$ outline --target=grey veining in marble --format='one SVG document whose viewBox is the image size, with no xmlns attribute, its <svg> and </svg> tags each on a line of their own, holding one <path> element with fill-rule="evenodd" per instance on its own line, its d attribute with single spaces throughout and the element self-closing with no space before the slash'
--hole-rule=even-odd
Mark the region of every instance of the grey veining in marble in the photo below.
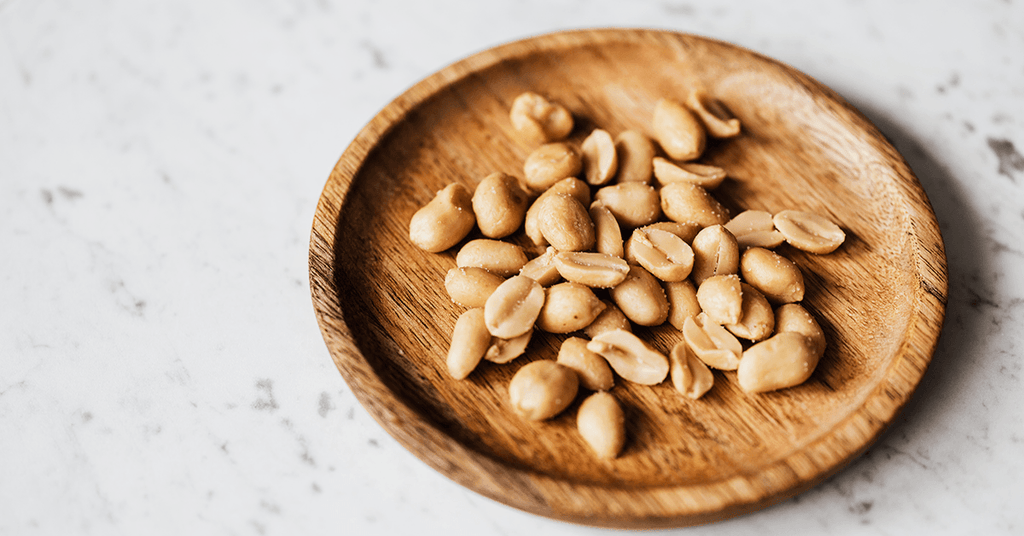
<svg viewBox="0 0 1024 536">
<path fill-rule="evenodd" d="M 509 509 L 451 483 L 405 451 L 368 416 L 337 373 L 317 329 L 308 292 L 306 257 L 311 218 L 323 183 L 344 147 L 381 107 L 421 78 L 457 59 L 503 42 L 565 28 L 613 26 L 665 27 L 726 40 L 779 59 L 824 82 L 864 112 L 897 146 L 921 180 L 940 221 L 949 259 L 950 294 L 945 328 L 931 367 L 911 403 L 877 445 L 843 471 L 810 491 L 767 510 L 679 534 L 1024 534 L 1024 370 L 1024 4 L 1020 0 L 950 1 L 577 1 L 223 0 L 70 2 L 54 0 L 0 0 L 0 534 L 581 534 L 601 531 L 550 521 Z"/>
</svg>

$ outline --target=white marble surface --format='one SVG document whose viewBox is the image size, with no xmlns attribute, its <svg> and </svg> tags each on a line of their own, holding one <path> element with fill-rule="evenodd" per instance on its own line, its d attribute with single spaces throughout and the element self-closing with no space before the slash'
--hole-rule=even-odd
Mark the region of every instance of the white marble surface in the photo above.
<svg viewBox="0 0 1024 536">
<path fill-rule="evenodd" d="M 392 98 L 424 76 L 468 54 L 510 40 L 564 28 L 607 26 L 659 27 L 703 34 L 752 48 L 796 67 L 837 90 L 879 125 L 908 159 L 932 200 L 946 239 L 951 287 L 946 326 L 931 368 L 908 408 L 875 447 L 838 475 L 797 498 L 754 514 L 679 534 L 1024 534 L 1024 369 L 1024 5 L 1021 0 L 956 2 L 862 0 L 843 2 L 580 1 L 218 0 L 98 0 L 93 2 L 0 0 L 0 534 L 587 534 L 599 531 L 538 518 L 494 503 L 445 479 L 400 447 L 359 406 L 328 357 L 314 318 L 307 285 L 307 243 L 314 207 L 329 170 L 358 130 Z"/>
</svg>

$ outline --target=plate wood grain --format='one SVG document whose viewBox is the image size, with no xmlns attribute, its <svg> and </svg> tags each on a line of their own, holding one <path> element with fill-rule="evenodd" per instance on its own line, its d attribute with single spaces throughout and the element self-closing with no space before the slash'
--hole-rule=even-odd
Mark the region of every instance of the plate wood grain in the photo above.
<svg viewBox="0 0 1024 536">
<path fill-rule="evenodd" d="M 941 328 L 947 293 L 945 254 L 937 222 L 922 187 L 900 155 L 868 120 L 827 87 L 787 66 L 736 46 L 690 35 L 650 30 L 609 29 L 557 33 L 515 42 L 473 55 L 424 79 L 385 107 L 355 138 L 330 174 L 316 210 L 310 244 L 310 285 L 317 318 L 331 356 L 353 392 L 380 425 L 419 458 L 454 481 L 495 500 L 538 515 L 591 525 L 646 528 L 707 523 L 759 509 L 804 491 L 841 469 L 873 443 L 913 394 L 930 360 Z M 533 147 L 516 140 L 507 115 L 513 99 L 523 91 L 535 91 L 567 106 L 578 120 L 571 139 L 578 143 L 597 125 L 613 134 L 633 128 L 651 135 L 651 113 L 659 97 L 683 100 L 692 87 L 703 87 L 741 118 L 744 132 L 735 139 L 711 141 L 701 161 L 726 168 L 730 178 L 713 194 L 731 209 L 806 210 L 828 216 L 847 232 L 847 241 L 834 253 L 818 257 L 784 245 L 778 249 L 800 266 L 808 285 L 804 305 L 816 315 L 828 338 L 828 348 L 812 377 L 802 386 L 768 394 L 750 395 L 739 390 L 734 373 L 715 372 L 715 387 L 697 402 L 679 395 L 668 382 L 650 388 L 619 380 L 612 391 L 625 407 L 629 440 L 619 459 L 598 461 L 575 432 L 575 404 L 550 422 L 531 423 L 514 416 L 507 402 L 507 384 L 517 369 L 533 359 L 554 359 L 563 336 L 537 333 L 524 356 L 504 366 L 483 362 L 466 381 L 451 380 L 444 360 L 456 318 L 465 309 L 451 302 L 442 283 L 459 247 L 439 254 L 424 253 L 407 240 L 410 216 L 453 181 L 471 188 L 495 170 L 522 177 L 522 163 Z M 666 354 L 680 336 L 671 326 L 636 330 Z"/>
</svg>

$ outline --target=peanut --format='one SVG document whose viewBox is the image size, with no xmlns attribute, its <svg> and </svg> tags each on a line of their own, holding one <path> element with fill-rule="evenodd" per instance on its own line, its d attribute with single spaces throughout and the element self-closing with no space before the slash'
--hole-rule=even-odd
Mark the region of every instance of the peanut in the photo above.
<svg viewBox="0 0 1024 536">
<path fill-rule="evenodd" d="M 582 402 L 577 413 L 577 428 L 580 434 L 597 456 L 603 459 L 612 459 L 616 458 L 624 446 L 626 438 L 625 429 L 625 418 L 622 409 L 614 396 L 606 392 L 599 392 L 591 395 Z"/>
<path fill-rule="evenodd" d="M 576 198 L 566 194 L 556 194 L 549 197 L 541 207 L 539 216 L 538 227 L 545 240 L 558 251 L 583 251 L 591 249 L 594 245 L 596 240 L 595 228 L 587 210 Z"/>
<path fill-rule="evenodd" d="M 446 362 L 449 373 L 454 379 L 461 380 L 467 377 L 476 367 L 487 351 L 492 339 L 484 320 L 484 310 L 480 308 L 474 308 L 466 311 L 460 315 L 453 330 L 449 351 L 447 355 Z"/>
<path fill-rule="evenodd" d="M 825 254 L 830 253 L 839 247 L 845 239 L 845 233 L 834 223 L 822 216 L 813 213 L 791 210 L 786 210 L 776 214 L 773 218 L 776 228 L 784 235 L 787 242 L 798 249 L 817 254 Z"/>
<path fill-rule="evenodd" d="M 774 313 L 767 299 L 753 287 L 746 283 L 741 283 L 742 291 L 742 298 L 741 313 L 739 322 L 726 324 L 725 327 L 736 336 L 751 341 L 760 341 L 771 335 L 776 326 Z"/>
<path fill-rule="evenodd" d="M 506 339 L 510 339 L 520 336 L 532 329 L 545 300 L 545 291 L 536 281 L 524 276 L 516 275 L 503 282 L 491 295 L 486 301 L 484 308 L 485 322 L 489 331 L 493 336 Z"/>
<path fill-rule="evenodd" d="M 729 324 L 736 324 L 740 321 L 743 303 L 741 282 L 738 276 L 734 274 L 712 276 L 704 280 L 697 289 L 696 296 L 702 310 L 710 320 L 720 325 Z"/>
<path fill-rule="evenodd" d="M 662 283 L 669 305 L 669 314 L 667 320 L 670 324 L 678 330 L 682 332 L 684 324 L 686 318 L 695 316 L 701 313 L 701 308 L 697 299 L 695 287 L 689 279 L 677 282 L 664 282 Z"/>
<path fill-rule="evenodd" d="M 746 282 L 761 292 L 770 301 L 774 303 L 788 303 L 797 302 L 803 299 L 805 291 L 804 279 L 800 270 L 793 262 L 778 254 L 767 249 L 756 247 L 751 247 L 744 252 L 740 260 L 740 273 Z"/>
<path fill-rule="evenodd" d="M 720 102 L 709 98 L 704 90 L 696 89 L 691 91 L 686 103 L 689 108 L 698 115 L 710 135 L 717 138 L 727 138 L 737 136 L 741 129 L 740 121 L 736 118 L 731 116 Z"/>
<path fill-rule="evenodd" d="M 524 353 L 532 336 L 533 330 L 531 329 L 524 334 L 510 339 L 504 339 L 492 336 L 491 343 L 483 357 L 485 360 L 500 364 L 508 363 Z"/>
<path fill-rule="evenodd" d="M 489 239 L 476 239 L 467 243 L 461 248 L 456 257 L 456 264 L 460 267 L 475 267 L 482 268 L 501 277 L 509 277 L 518 273 L 527 262 L 526 256 L 521 247 L 513 243 Z"/>
<path fill-rule="evenodd" d="M 587 348 L 607 360 L 611 368 L 621 377 L 629 381 L 644 385 L 654 385 L 662 382 L 668 374 L 669 368 L 668 357 L 653 349 L 646 343 L 631 332 L 623 330 L 614 330 L 600 334 L 587 344 Z"/>
<path fill-rule="evenodd" d="M 627 227 L 638 227 L 654 223 L 661 215 L 661 209 L 658 191 L 648 184 L 639 182 L 627 182 L 603 187 L 596 192 L 595 199 L 602 202 L 615 216 L 618 222 Z"/>
<path fill-rule="evenodd" d="M 541 329 L 550 333 L 568 333 L 585 328 L 597 317 L 604 308 L 604 304 L 597 298 L 589 287 L 574 282 L 563 282 L 547 288 L 545 301 L 536 320 L 536 326 Z"/>
<path fill-rule="evenodd" d="M 677 164 L 660 157 L 654 157 L 653 162 L 653 174 L 662 185 L 678 182 L 693 184 L 708 189 L 716 188 L 724 181 L 726 174 L 724 169 L 713 166 L 694 163 L 685 163 Z"/>
<path fill-rule="evenodd" d="M 539 246 L 547 246 L 547 241 L 543 238 L 539 224 L 544 201 L 557 194 L 568 194 L 575 198 L 584 206 L 589 206 L 591 196 L 589 187 L 585 182 L 573 177 L 568 177 L 557 182 L 535 200 L 527 211 L 524 221 L 524 229 L 527 236 L 535 244 Z"/>
<path fill-rule="evenodd" d="M 723 225 L 736 237 L 740 250 L 752 247 L 774 248 L 786 240 L 780 232 L 776 230 L 770 213 L 757 210 L 745 210 Z"/>
<path fill-rule="evenodd" d="M 637 131 L 627 130 L 616 137 L 615 144 L 619 160 L 617 182 L 636 182 L 649 183 L 652 175 L 652 160 L 655 155 L 654 145 L 647 136 Z"/>
<path fill-rule="evenodd" d="M 782 305 L 775 310 L 775 329 L 777 333 L 794 332 L 802 334 L 810 341 L 813 353 L 818 356 L 822 356 L 826 347 L 826 338 L 820 326 L 813 316 L 802 305 L 792 303 Z"/>
<path fill-rule="evenodd" d="M 514 411 L 527 420 L 538 421 L 553 417 L 565 409 L 574 399 L 578 390 L 578 379 L 576 373 L 552 360 L 538 360 L 525 365 L 518 370 L 511 380 L 509 386 L 509 400 Z"/>
<path fill-rule="evenodd" d="M 616 286 L 626 278 L 629 271 L 629 267 L 626 261 L 621 258 L 601 253 L 587 252 L 561 252 L 554 257 L 554 264 L 559 273 L 564 279 L 591 287 L 602 288 L 608 288 Z"/>
<path fill-rule="evenodd" d="M 631 265 L 626 279 L 621 283 L 610 290 L 611 298 L 628 319 L 637 324 L 645 326 L 652 326 L 661 324 L 668 318 L 669 304 L 664 292 L 656 278 L 645 269 L 639 266 Z"/>
<path fill-rule="evenodd" d="M 706 140 L 706 135 L 703 127 L 695 115 L 689 110 L 675 102 L 661 98 L 656 104 L 654 112 L 652 126 L 657 140 L 665 152 L 673 159 L 683 161 L 693 160 L 699 157 L 704 151 Z"/>
<path fill-rule="evenodd" d="M 476 219 L 472 209 L 472 197 L 468 189 L 460 184 L 454 182 L 438 192 L 432 200 L 413 215 L 410 221 L 409 237 L 412 242 L 423 250 L 434 253 L 444 251 L 455 245 L 468 235 L 476 223 Z"/>
<path fill-rule="evenodd" d="M 543 192 L 562 179 L 578 175 L 583 169 L 582 157 L 577 149 L 568 143 L 559 142 L 541 145 L 526 158 L 524 165 L 524 181 L 529 188 L 536 193 Z"/>
<path fill-rule="evenodd" d="M 581 143 L 584 176 L 590 185 L 602 185 L 610 181 L 618 169 L 618 159 L 614 142 L 609 133 L 600 129 L 596 129 Z"/>
<path fill-rule="evenodd" d="M 738 244 L 734 236 L 721 225 L 714 225 L 702 229 L 693 240 L 692 245 L 694 256 L 694 264 L 691 273 L 691 277 L 698 286 L 707 278 L 716 275 L 734 274 L 738 271 L 739 259 L 739 253 Z"/>
<path fill-rule="evenodd" d="M 592 339 L 602 333 L 616 329 L 622 329 L 628 331 L 632 331 L 632 327 L 629 320 L 621 310 L 613 303 L 608 301 L 602 300 L 606 307 L 598 316 L 594 321 L 583 330 L 586 335 Z"/>
<path fill-rule="evenodd" d="M 673 182 L 662 187 L 660 192 L 661 198 L 661 209 L 667 217 L 676 222 L 694 222 L 704 227 L 726 223 L 729 219 L 728 212 L 707 190 L 697 185 L 684 182 Z"/>
<path fill-rule="evenodd" d="M 548 247 L 545 252 L 524 264 L 519 274 L 532 279 L 542 286 L 547 287 L 559 281 L 561 277 L 554 264 L 554 259 L 558 252 L 552 247 Z"/>
<path fill-rule="evenodd" d="M 622 258 L 624 253 L 622 234 L 618 222 L 613 213 L 600 201 L 596 201 L 590 205 L 589 214 L 595 226 L 595 233 L 596 239 L 595 248 L 597 252 Z"/>
<path fill-rule="evenodd" d="M 745 351 L 737 369 L 737 378 L 740 388 L 747 392 L 764 392 L 791 387 L 802 383 L 810 377 L 818 363 L 820 356 L 816 354 L 810 340 L 802 334 L 794 332 L 782 332 L 752 346 Z"/>
<path fill-rule="evenodd" d="M 489 238 L 502 238 L 513 233 L 522 225 L 529 200 L 528 195 L 520 185 L 519 181 L 513 176 L 498 172 L 487 176 L 477 185 L 472 198 L 472 206 L 477 225 L 483 235 Z"/>
<path fill-rule="evenodd" d="M 685 279 L 691 272 L 694 260 L 693 250 L 682 238 L 670 232 L 662 230 L 649 228 L 642 228 L 634 230 L 629 243 L 629 252 L 626 259 L 634 260 L 659 279 L 663 281 L 680 281 Z"/>
<path fill-rule="evenodd" d="M 670 375 L 673 385 L 677 391 L 692 399 L 699 399 L 713 386 L 714 376 L 707 366 L 694 354 L 685 341 L 681 341 L 673 347 L 669 355 L 670 365 Z"/>
<path fill-rule="evenodd" d="M 737 370 L 742 354 L 742 345 L 735 337 L 723 327 L 708 320 L 705 314 L 701 313 L 694 317 L 687 317 L 682 331 L 686 342 L 697 357 L 710 367 L 722 370 Z"/>
<path fill-rule="evenodd" d="M 594 391 L 603 391 L 611 389 L 614 384 L 614 377 L 607 361 L 595 353 L 587 349 L 588 341 L 577 337 L 569 337 L 562 342 L 556 360 L 560 364 L 569 368 L 576 372 L 581 386 L 586 389 Z"/>
<path fill-rule="evenodd" d="M 452 301 L 465 307 L 483 307 L 487 299 L 505 279 L 482 268 L 472 267 L 457 267 L 448 271 L 445 280 L 445 287 Z"/>
<path fill-rule="evenodd" d="M 528 143 L 535 145 L 563 139 L 569 135 L 573 128 L 574 122 L 571 113 L 564 107 L 532 92 L 523 92 L 514 100 L 510 110 L 510 121 L 517 135 Z"/>
</svg>

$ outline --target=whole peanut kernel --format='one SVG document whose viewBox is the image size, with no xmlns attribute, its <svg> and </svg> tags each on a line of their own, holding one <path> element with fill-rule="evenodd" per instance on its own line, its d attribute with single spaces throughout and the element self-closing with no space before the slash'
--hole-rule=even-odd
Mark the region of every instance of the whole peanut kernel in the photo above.
<svg viewBox="0 0 1024 536">
<path fill-rule="evenodd" d="M 631 265 L 626 279 L 621 283 L 610 290 L 610 294 L 613 301 L 629 320 L 639 325 L 646 326 L 660 325 L 668 318 L 669 304 L 664 292 L 656 278 L 645 269 L 639 266 Z"/>
<path fill-rule="evenodd" d="M 492 338 L 485 324 L 484 313 L 483 309 L 474 308 L 466 311 L 460 315 L 453 330 L 450 347 L 446 360 L 448 371 L 452 378 L 459 380 L 466 378 L 476 367 L 487 351 Z"/>
<path fill-rule="evenodd" d="M 619 223 L 627 227 L 638 227 L 654 223 L 661 215 L 660 197 L 658 191 L 650 185 L 639 182 L 627 182 L 603 187 L 596 192 L 594 198 L 604 204 L 613 214 Z"/>
<path fill-rule="evenodd" d="M 438 192 L 432 200 L 413 215 L 410 221 L 409 237 L 412 242 L 423 250 L 434 253 L 449 249 L 466 237 L 476 224 L 476 219 L 472 209 L 472 196 L 468 189 L 460 184 L 454 182 Z"/>
<path fill-rule="evenodd" d="M 618 169 L 618 159 L 614 142 L 609 133 L 600 129 L 596 129 L 581 143 L 584 176 L 590 185 L 602 185 L 610 181 Z"/>
<path fill-rule="evenodd" d="M 574 399 L 578 390 L 578 377 L 574 371 L 551 360 L 538 360 L 525 365 L 516 372 L 509 384 L 509 400 L 514 411 L 527 420 L 538 421 L 548 419 L 563 411 Z"/>
<path fill-rule="evenodd" d="M 737 369 L 737 379 L 741 389 L 747 392 L 764 392 L 787 388 L 801 384 L 809 378 L 816 367 L 820 357 L 814 350 L 811 341 L 802 334 L 795 332 L 782 332 L 752 346 L 745 351 Z"/>
<path fill-rule="evenodd" d="M 460 267 L 475 267 L 482 268 L 501 277 L 509 277 L 518 273 L 527 262 L 527 257 L 521 247 L 513 243 L 489 239 L 476 239 L 467 243 L 461 248 L 456 257 L 456 264 Z"/>
<path fill-rule="evenodd" d="M 543 192 L 562 179 L 578 175 L 583 170 L 583 162 L 580 152 L 573 146 L 567 143 L 557 142 L 543 145 L 534 150 L 527 158 L 524 164 L 524 181 L 529 188 L 536 193 Z"/>
<path fill-rule="evenodd" d="M 482 268 L 472 267 L 456 267 L 447 272 L 444 285 L 452 301 L 465 307 L 483 307 L 487 299 L 500 284 L 504 282 L 504 278 Z"/>
<path fill-rule="evenodd" d="M 729 324 L 737 324 L 740 320 L 742 313 L 742 287 L 739 277 L 734 274 L 712 276 L 704 280 L 697 289 L 696 296 L 702 310 L 710 320 L 720 325 Z"/>
<path fill-rule="evenodd" d="M 711 276 L 733 274 L 737 272 L 739 265 L 739 251 L 738 244 L 734 236 L 721 225 L 714 225 L 702 229 L 694 239 L 691 246 L 694 254 L 694 264 L 691 273 L 691 277 L 698 286 L 706 279 Z"/>
<path fill-rule="evenodd" d="M 611 389 L 614 385 L 614 377 L 607 361 L 587 348 L 588 341 L 577 337 L 569 337 L 562 342 L 556 360 L 560 364 L 575 371 L 583 388 L 594 391 L 602 391 Z"/>
<path fill-rule="evenodd" d="M 769 337 L 776 328 L 775 315 L 767 299 L 753 287 L 746 283 L 741 283 L 742 291 L 742 309 L 739 322 L 724 325 L 728 330 L 738 337 L 755 342 Z"/>
<path fill-rule="evenodd" d="M 751 247 L 746 250 L 740 259 L 740 273 L 746 282 L 761 292 L 770 301 L 774 303 L 789 303 L 801 301 L 804 297 L 805 289 L 804 279 L 800 270 L 793 262 L 774 252 L 760 247 Z"/>
<path fill-rule="evenodd" d="M 775 311 L 775 329 L 777 333 L 788 332 L 794 332 L 802 334 L 810 341 L 813 353 L 819 357 L 823 354 L 826 347 L 826 340 L 825 335 L 815 318 L 801 304 L 789 303 L 778 307 Z"/>
<path fill-rule="evenodd" d="M 574 123 L 572 115 L 565 107 L 551 101 L 544 97 L 533 92 L 525 92 L 516 97 L 511 107 L 509 116 L 514 130 L 523 141 L 535 145 L 563 139 L 567 137 L 573 129 Z"/>
<path fill-rule="evenodd" d="M 699 157 L 704 151 L 706 140 L 706 135 L 703 127 L 696 116 L 688 109 L 675 102 L 666 99 L 662 99 L 657 102 L 655 107 L 652 126 L 656 139 L 666 153 L 673 159 L 683 161 L 693 160 Z"/>
<path fill-rule="evenodd" d="M 574 282 L 563 282 L 552 286 L 546 290 L 546 297 L 543 305 L 536 320 L 536 326 L 541 329 L 550 333 L 568 333 L 583 329 L 593 321 L 604 308 L 604 304 L 600 301 L 589 287 Z"/>
<path fill-rule="evenodd" d="M 522 225 L 529 201 L 528 195 L 515 177 L 499 172 L 487 176 L 477 185 L 472 198 L 472 207 L 477 221 L 477 225 L 483 235 L 489 238 L 502 238 L 513 233 Z"/>
<path fill-rule="evenodd" d="M 594 321 L 583 330 L 586 335 L 592 339 L 602 333 L 616 329 L 622 329 L 628 331 L 632 331 L 632 327 L 630 321 L 620 309 L 613 303 L 609 301 L 602 300 L 606 307 L 598 316 Z"/>
<path fill-rule="evenodd" d="M 655 149 L 651 140 L 645 135 L 637 131 L 627 130 L 617 136 L 615 142 L 619 161 L 617 177 L 617 182 L 636 182 L 649 183 L 652 175 L 652 160 L 655 155 Z"/>
<path fill-rule="evenodd" d="M 598 457 L 605 459 L 613 459 L 618 456 L 624 445 L 626 439 L 624 414 L 617 400 L 612 394 L 605 392 L 599 392 L 591 395 L 584 400 L 577 411 L 577 428 L 580 434 Z"/>
<path fill-rule="evenodd" d="M 663 186 L 660 191 L 661 203 L 661 208 L 664 214 L 673 221 L 682 223 L 689 222 L 694 222 L 704 227 L 723 224 L 729 220 L 728 212 L 706 189 L 696 185 L 684 182 L 675 182 Z"/>
</svg>

